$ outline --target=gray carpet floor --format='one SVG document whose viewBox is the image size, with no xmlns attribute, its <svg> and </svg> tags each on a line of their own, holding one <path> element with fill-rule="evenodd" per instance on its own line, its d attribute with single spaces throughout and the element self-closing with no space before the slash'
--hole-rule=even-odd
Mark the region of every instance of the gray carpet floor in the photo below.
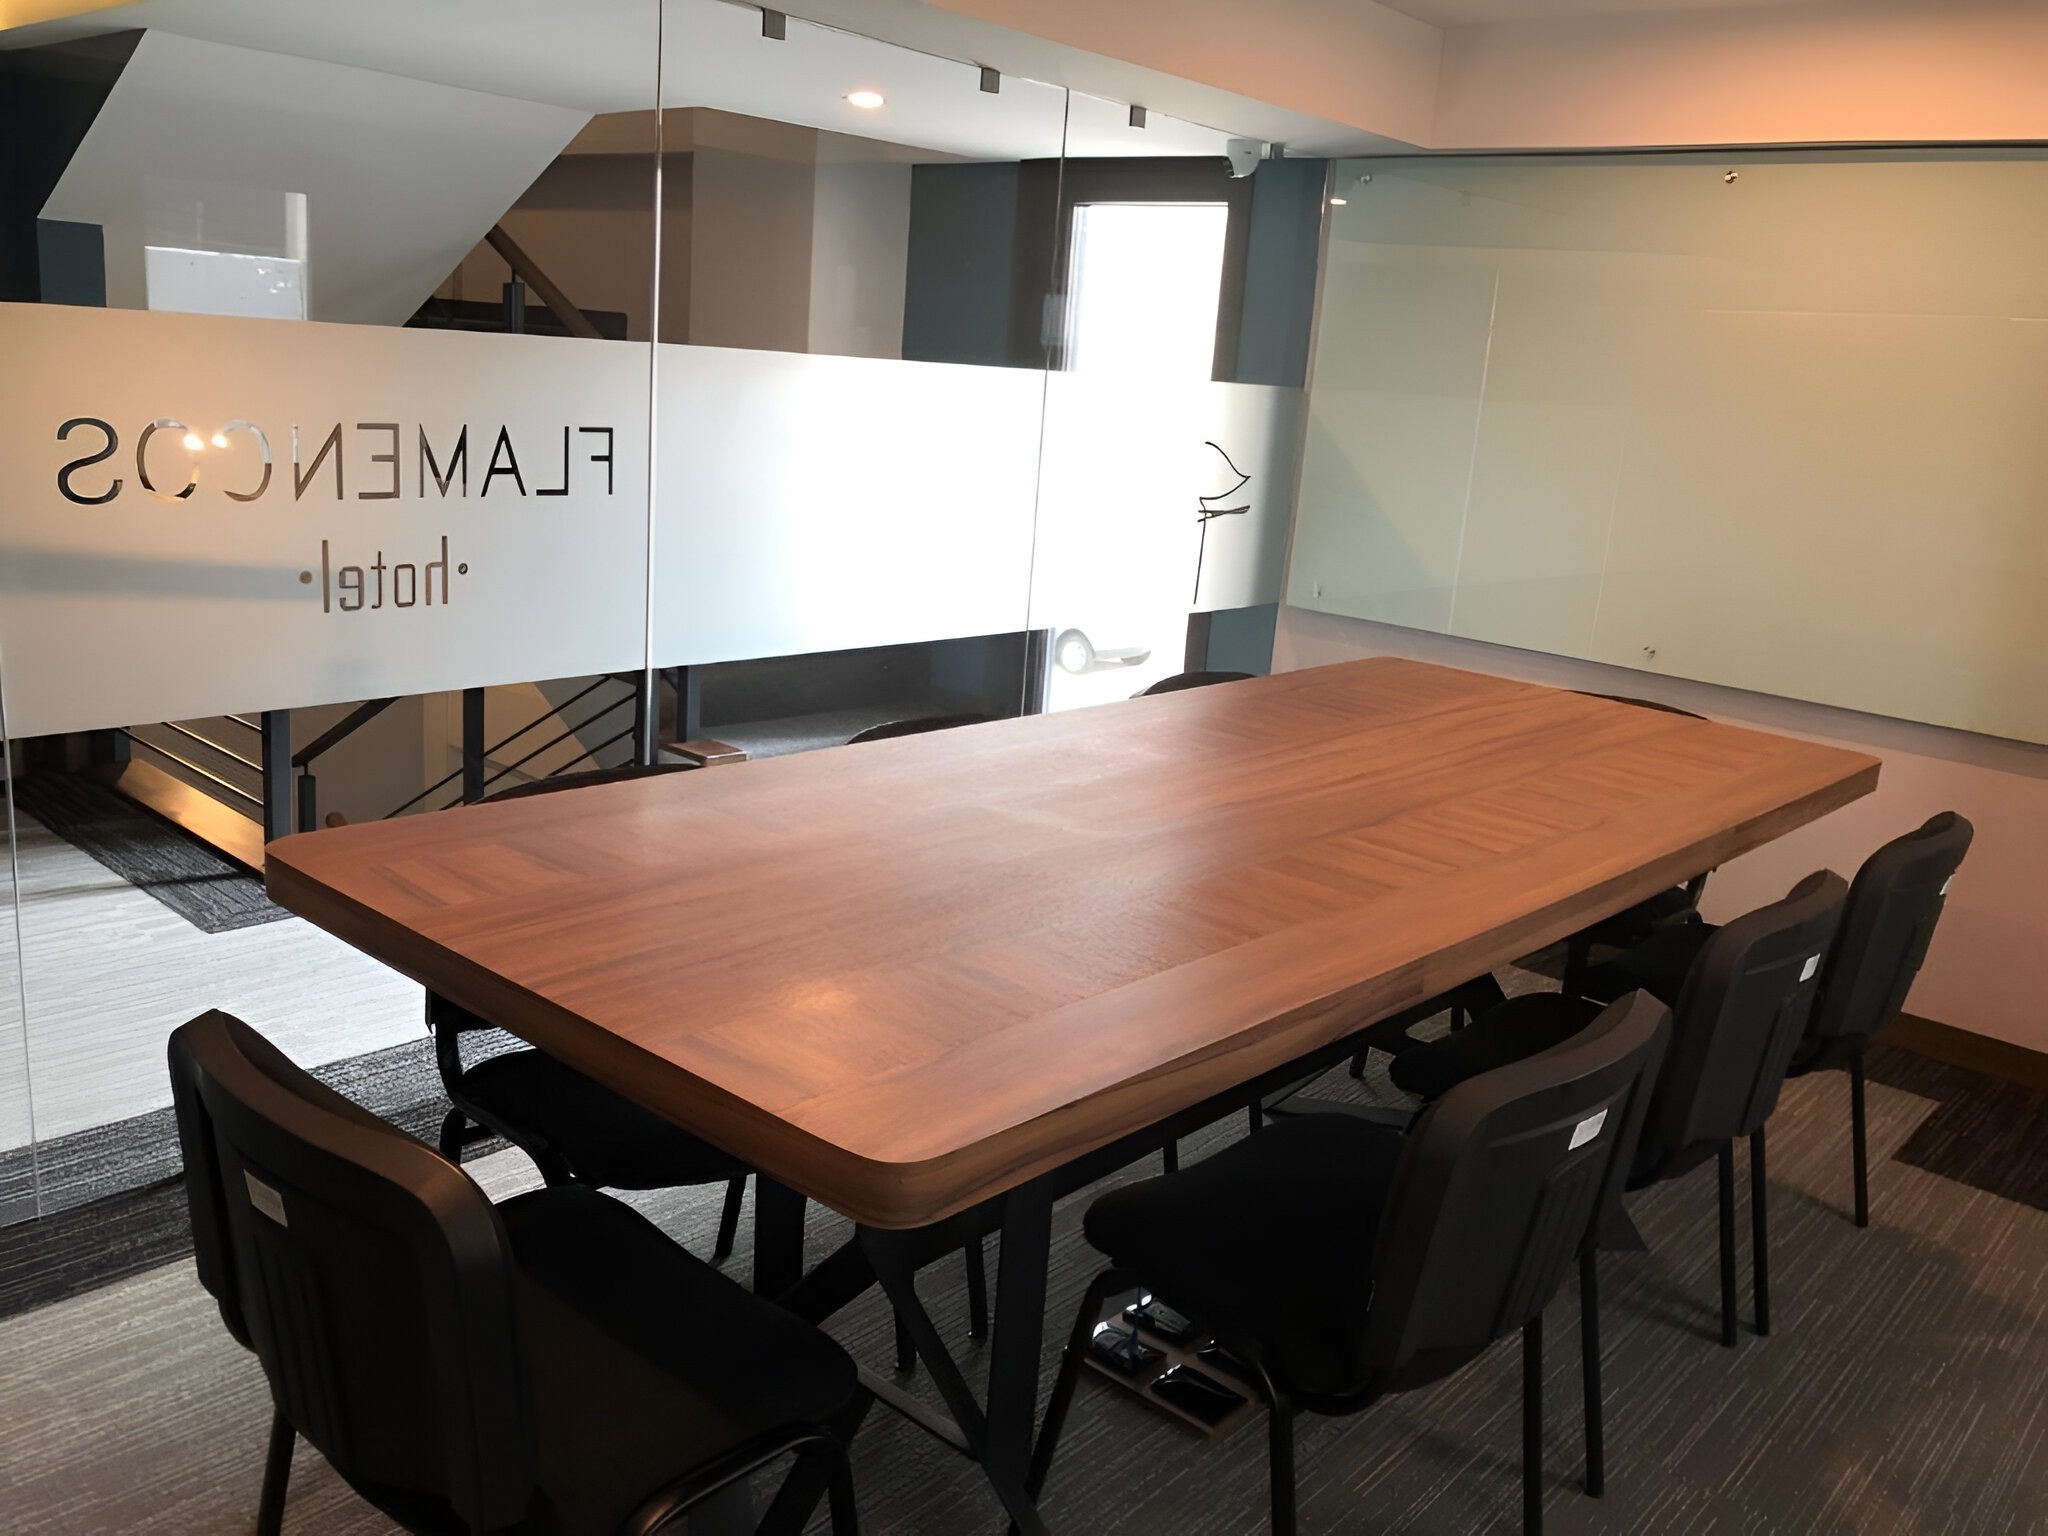
<svg viewBox="0 0 2048 1536">
<path fill-rule="evenodd" d="M 42 771 L 17 779 L 13 788 L 18 809 L 205 932 L 220 933 L 287 919 L 291 915 L 268 900 L 260 877 L 109 788 L 82 776 Z"/>
<path fill-rule="evenodd" d="M 2048 1529 L 2048 1211 L 1898 1157 L 1960 1099 L 1956 1077 L 1895 1066 L 1871 1085 L 1874 1226 L 1859 1233 L 1848 1220 L 1846 1088 L 1832 1073 L 1790 1084 L 1771 1131 L 1775 1334 L 1725 1351 L 1715 1341 L 1715 1206 L 1711 1166 L 1633 1203 L 1651 1252 L 1603 1259 L 1609 1395 L 1609 1497 L 1595 1502 L 1579 1492 L 1576 1298 L 1568 1288 L 1549 1311 L 1549 1530 L 1562 1536 L 1943 1533 L 2008 1536 Z M 12 1533 L 143 1532 L 188 1536 L 246 1530 L 253 1515 L 268 1408 L 260 1371 L 228 1338 L 184 1259 L 0 1323 L 0 1528 Z M 1305 1420 L 1301 1440 L 1304 1531 L 1467 1533 L 1518 1530 L 1519 1356 L 1506 1343 L 1454 1378 L 1343 1421 Z M 1264 1437 L 1257 1422 L 1211 1446 L 1105 1384 L 1085 1383 L 1043 1505 L 1054 1531 L 1125 1536 L 1232 1536 L 1264 1528 Z M 976 1470 L 886 1410 L 876 1410 L 855 1447 L 865 1531 L 993 1536 L 1003 1524 Z M 292 1533 L 370 1533 L 392 1529 L 303 1448 L 285 1528 Z M 1057 1210 L 1046 1366 L 1095 1263 L 1078 1233 L 1086 1193 Z M 696 1252 L 707 1251 L 720 1193 L 714 1188 L 632 1198 Z M 861 1359 L 885 1371 L 891 1355 L 886 1312 L 871 1295 L 831 1325 Z M 927 1272 L 921 1285 L 946 1335 L 966 1346 L 960 1269 L 948 1260 Z M 471 1165 L 499 1198 L 533 1180 L 519 1154 L 503 1151 Z M 845 1232 L 838 1217 L 814 1211 L 809 1240 L 817 1257 Z M 1360 1087 L 1335 1074 L 1326 1092 L 1393 1098 L 1375 1073 Z M 1184 1146 L 1194 1156 L 1243 1133 L 1234 1121 Z M 731 1272 L 749 1273 L 745 1239 Z"/>
</svg>

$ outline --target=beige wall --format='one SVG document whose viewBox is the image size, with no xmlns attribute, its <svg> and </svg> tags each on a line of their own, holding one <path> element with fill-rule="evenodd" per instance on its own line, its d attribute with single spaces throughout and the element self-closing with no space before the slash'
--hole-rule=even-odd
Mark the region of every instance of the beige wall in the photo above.
<svg viewBox="0 0 2048 1536">
<path fill-rule="evenodd" d="M 931 0 L 938 8 L 1393 138 L 1422 143 L 1431 124 L 1441 31 L 1368 0 L 1041 0 Z"/>
<path fill-rule="evenodd" d="M 1276 672 L 1379 654 L 1400 655 L 1558 686 L 1652 698 L 1732 722 L 1832 742 L 1878 755 L 1884 764 L 1876 793 L 1722 868 L 1709 883 L 1704 909 L 1719 922 L 1782 894 L 1801 875 L 1824 864 L 1849 877 L 1872 848 L 1943 809 L 1958 810 L 1976 825 L 1977 841 L 1956 881 L 1935 945 L 1909 1001 L 1911 1011 L 1960 1028 L 2046 1051 L 2048 1043 L 2048 901 L 2042 900 L 2041 871 L 2048 866 L 2048 747 L 2033 746 L 1292 608 L 1282 608 L 1274 655 Z"/>
<path fill-rule="evenodd" d="M 1545 147 L 2048 138 L 2048 6 L 2033 0 L 1872 1 L 1856 5 L 1757 6 L 1456 28 L 1446 32 L 1429 145 L 1442 148 Z"/>
</svg>

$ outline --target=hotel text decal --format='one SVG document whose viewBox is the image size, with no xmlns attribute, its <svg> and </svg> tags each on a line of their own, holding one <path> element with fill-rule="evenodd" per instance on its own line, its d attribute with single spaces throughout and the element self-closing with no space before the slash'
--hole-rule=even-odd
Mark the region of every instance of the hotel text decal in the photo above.
<svg viewBox="0 0 2048 1536">
<path fill-rule="evenodd" d="M 184 422 L 163 416 L 146 424 L 134 438 L 133 471 L 141 491 L 163 502 L 191 501 L 202 485 L 205 453 L 230 451 L 244 438 L 261 462 L 245 466 L 242 485 L 219 487 L 228 499 L 242 504 L 261 500 L 272 491 L 272 442 L 261 425 L 237 418 L 205 437 Z M 291 496 L 295 504 L 330 482 L 335 501 L 399 500 L 405 495 L 402 423 L 357 422 L 345 445 L 344 424 L 336 422 L 317 440 L 295 423 L 291 428 Z M 321 538 L 317 578 L 323 614 L 450 603 L 448 536 L 439 536 L 439 557 L 421 562 L 388 562 L 381 547 L 368 564 L 337 564 L 327 538 Z M 477 496 L 564 497 L 586 488 L 602 465 L 605 497 L 614 494 L 613 427 L 562 426 L 557 468 L 551 440 L 530 488 L 509 430 L 500 425 L 479 481 Z M 116 426 L 98 417 L 73 417 L 57 427 L 56 440 L 91 449 L 56 470 L 56 488 L 70 503 L 103 506 L 122 496 L 126 481 L 106 466 L 122 451 Z M 442 500 L 470 495 L 470 433 L 465 424 L 438 455 L 423 424 L 416 426 L 414 498 L 427 504 L 430 490 Z M 184 455 L 182 485 L 160 479 L 173 452 Z M 310 567 L 297 575 L 301 585 L 312 586 L 317 576 Z M 469 573 L 462 561 L 452 568 L 458 577 Z M 159 433 L 167 440 L 152 450 Z M 359 486 L 350 498 L 347 483 Z M 540 483 L 545 474 L 558 483 Z"/>
</svg>

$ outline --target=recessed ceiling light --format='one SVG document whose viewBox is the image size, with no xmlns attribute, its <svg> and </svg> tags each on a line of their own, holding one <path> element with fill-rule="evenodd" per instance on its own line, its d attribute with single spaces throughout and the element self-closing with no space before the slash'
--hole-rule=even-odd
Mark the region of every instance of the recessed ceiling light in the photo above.
<svg viewBox="0 0 2048 1536">
<path fill-rule="evenodd" d="M 852 106 L 865 110 L 875 110 L 885 105 L 885 97 L 881 92 L 866 88 L 855 90 L 847 94 L 844 99 Z"/>
<path fill-rule="evenodd" d="M 1340 196 L 1334 196 L 1329 199 L 1330 206 L 1348 206 L 1348 199 Z"/>
</svg>

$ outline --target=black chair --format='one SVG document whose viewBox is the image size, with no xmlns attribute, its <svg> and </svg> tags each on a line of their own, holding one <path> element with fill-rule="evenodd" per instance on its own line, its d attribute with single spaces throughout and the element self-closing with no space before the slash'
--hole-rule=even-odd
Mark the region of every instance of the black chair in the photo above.
<svg viewBox="0 0 2048 1536">
<path fill-rule="evenodd" d="M 1583 982 L 1595 948 L 1625 950 L 1640 945 L 1666 928 L 1691 926 L 1699 921 L 1698 907 L 1709 875 L 1704 871 L 1680 886 L 1666 889 L 1586 927 L 1567 938 L 1562 990 L 1580 996 Z M 1636 697 L 1580 691 L 1584 696 L 1695 720 L 1706 720 L 1704 715 L 1672 705 Z"/>
<path fill-rule="evenodd" d="M 441 1153 L 458 1163 L 465 1147 L 496 1134 L 526 1152 L 550 1185 L 576 1184 L 636 1191 L 724 1182 L 726 1192 L 713 1252 L 714 1262 L 722 1262 L 734 1249 L 749 1170 L 744 1163 L 536 1048 L 517 1043 L 491 1021 L 429 991 L 426 997 L 426 1021 L 434 1042 L 437 1068 L 451 1105 L 440 1132 Z M 516 786 L 486 797 L 492 803 L 697 769 L 681 764 L 655 764 L 562 775 Z"/>
<path fill-rule="evenodd" d="M 1822 967 L 1842 917 L 1847 888 L 1839 876 L 1822 870 L 1801 880 L 1786 897 L 1717 929 L 1700 949 L 1675 997 L 1672 1047 L 1660 1078 L 1627 1187 L 1631 1192 L 1678 1177 L 1712 1158 L 1719 1166 L 1722 1343 L 1736 1344 L 1734 1193 L 1734 1141 L 1747 1136 L 1750 1142 L 1753 1283 L 1759 1335 L 1769 1332 L 1768 1249 L 1765 1128 L 1795 1053 L 1804 1038 Z M 1458 1035 L 1445 1037 L 1397 1057 L 1389 1073 L 1397 1085 L 1428 1099 L 1571 1038 L 1601 1011 L 1597 1003 L 1555 992 L 1513 998 Z"/>
<path fill-rule="evenodd" d="M 1253 674 L 1231 671 L 1190 671 L 1164 678 L 1143 689 L 1132 697 L 1151 696 L 1249 679 Z"/>
<path fill-rule="evenodd" d="M 1864 1056 L 1870 1038 L 1900 1012 L 1926 955 L 1952 879 L 1973 841 L 1973 825 L 1955 812 L 1943 812 L 1872 852 L 1852 881 L 1838 934 L 1823 970 L 1807 1033 L 1788 1071 L 1791 1077 L 1826 1069 L 1846 1070 L 1850 1078 L 1854 1215 L 1856 1226 L 1869 1225 Z M 1641 987 L 1672 1002 L 1686 971 L 1715 928 L 1697 924 L 1664 932 L 1588 974 L 1585 991 L 1597 1000 Z"/>
<path fill-rule="evenodd" d="M 994 718 L 978 712 L 915 717 L 893 721 L 866 728 L 848 739 L 849 745 L 909 736 L 985 723 Z"/>
<path fill-rule="evenodd" d="M 1293 1417 L 1301 1410 L 1341 1416 L 1447 1376 L 1517 1329 L 1523 1334 L 1524 1529 L 1541 1531 L 1542 1312 L 1587 1244 L 1598 1215 L 1619 1193 L 1668 1031 L 1664 1007 L 1644 998 L 1617 1006 L 1563 1047 L 1458 1087 L 1425 1112 L 1408 1135 L 1343 1115 L 1288 1119 L 1181 1172 L 1119 1189 L 1095 1201 L 1084 1220 L 1088 1239 L 1113 1265 L 1090 1286 L 1064 1356 L 1030 1474 L 1034 1494 L 1046 1478 L 1095 1322 L 1110 1296 L 1142 1286 L 1185 1314 L 1247 1366 L 1270 1411 L 1272 1531 L 1288 1536 L 1296 1529 Z"/>
<path fill-rule="evenodd" d="M 302 1434 L 355 1490 L 409 1532 L 514 1536 L 649 1536 L 716 1491 L 786 1455 L 796 1457 L 762 1529 L 796 1532 L 828 1484 L 835 1536 L 856 1530 L 846 1445 L 868 1402 L 850 1358 L 823 1334 L 720 1277 L 623 1204 L 584 1186 L 549 1187 L 496 1206 L 452 1163 L 313 1080 L 237 1019 L 212 1011 L 173 1033 L 169 1060 L 199 1275 L 232 1334 L 259 1357 L 275 1410 L 258 1522 L 260 1536 L 279 1532 L 293 1448 Z"/>
</svg>

